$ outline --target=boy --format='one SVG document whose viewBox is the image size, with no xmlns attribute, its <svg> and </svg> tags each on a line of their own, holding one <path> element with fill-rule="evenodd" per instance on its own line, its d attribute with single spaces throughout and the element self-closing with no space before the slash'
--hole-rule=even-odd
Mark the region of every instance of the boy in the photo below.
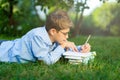
<svg viewBox="0 0 120 80">
<path fill-rule="evenodd" d="M 70 19 L 65 11 L 59 10 L 50 14 L 47 18 L 46 23 L 44 27 L 41 27 L 33 29 L 26 34 L 22 37 L 21 38 L 10 41 L 3 41 L 0 45 L 0 61 L 3 62 L 14 62 L 23 63 L 31 61 L 33 62 L 37 60 L 41 60 L 45 63 L 49 65 L 54 63 L 57 62 L 65 51 L 65 50 L 70 49 L 72 49 L 74 51 L 78 51 L 78 50 L 74 43 L 72 42 L 67 41 L 68 35 L 68 31 L 69 33 L 70 29 L 73 25 L 72 21 Z M 86 44 L 81 47 L 81 52 L 89 52 L 90 50 L 90 45 L 88 44 Z"/>
</svg>

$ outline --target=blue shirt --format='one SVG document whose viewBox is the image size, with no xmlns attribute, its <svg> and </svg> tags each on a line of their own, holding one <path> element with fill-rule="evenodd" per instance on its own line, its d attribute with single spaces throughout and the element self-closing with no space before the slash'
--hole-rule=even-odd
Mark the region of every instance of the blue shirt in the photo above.
<svg viewBox="0 0 120 80">
<path fill-rule="evenodd" d="M 61 58 L 62 53 L 66 52 L 65 51 L 64 48 L 61 47 L 57 42 L 53 44 L 52 43 L 46 30 L 45 27 L 41 27 L 33 29 L 26 34 L 22 37 L 21 38 L 10 41 L 6 41 L 1 44 L 0 47 L 0 61 L 5 62 L 15 62 L 24 63 L 30 61 L 42 60 L 47 64 L 52 64 L 59 60 L 60 56 Z"/>
</svg>

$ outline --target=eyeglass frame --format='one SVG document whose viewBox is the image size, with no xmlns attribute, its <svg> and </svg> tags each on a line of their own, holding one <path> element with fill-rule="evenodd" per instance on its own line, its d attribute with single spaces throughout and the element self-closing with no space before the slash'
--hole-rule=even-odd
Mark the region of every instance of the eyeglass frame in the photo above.
<svg viewBox="0 0 120 80">
<path fill-rule="evenodd" d="M 65 33 L 61 31 L 58 32 L 60 32 L 64 35 L 66 36 L 70 33 L 67 32 Z"/>
</svg>

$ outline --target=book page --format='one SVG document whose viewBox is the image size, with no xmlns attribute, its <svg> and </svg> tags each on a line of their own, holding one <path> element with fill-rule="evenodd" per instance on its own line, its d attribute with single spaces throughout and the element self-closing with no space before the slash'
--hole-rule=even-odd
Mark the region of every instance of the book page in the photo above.
<svg viewBox="0 0 120 80">
<path fill-rule="evenodd" d="M 68 51 L 62 54 L 65 56 L 70 56 L 74 57 L 72 56 L 77 57 L 82 57 L 80 56 L 84 57 L 91 56 L 92 53 L 90 52 L 86 53 L 76 52 Z"/>
</svg>

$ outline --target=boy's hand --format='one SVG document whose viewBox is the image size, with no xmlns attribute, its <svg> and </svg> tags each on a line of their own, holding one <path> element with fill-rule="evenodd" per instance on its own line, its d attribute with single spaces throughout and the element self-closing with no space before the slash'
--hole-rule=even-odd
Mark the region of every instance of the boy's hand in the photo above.
<svg viewBox="0 0 120 80">
<path fill-rule="evenodd" d="M 88 43 L 85 44 L 81 46 L 81 51 L 79 52 L 85 53 L 90 52 L 91 48 L 90 44 Z"/>
<path fill-rule="evenodd" d="M 73 43 L 75 42 L 65 41 L 63 42 L 65 43 L 59 44 L 64 48 L 69 49 L 69 48 L 76 52 L 78 52 L 78 50 L 75 44 Z"/>
</svg>

